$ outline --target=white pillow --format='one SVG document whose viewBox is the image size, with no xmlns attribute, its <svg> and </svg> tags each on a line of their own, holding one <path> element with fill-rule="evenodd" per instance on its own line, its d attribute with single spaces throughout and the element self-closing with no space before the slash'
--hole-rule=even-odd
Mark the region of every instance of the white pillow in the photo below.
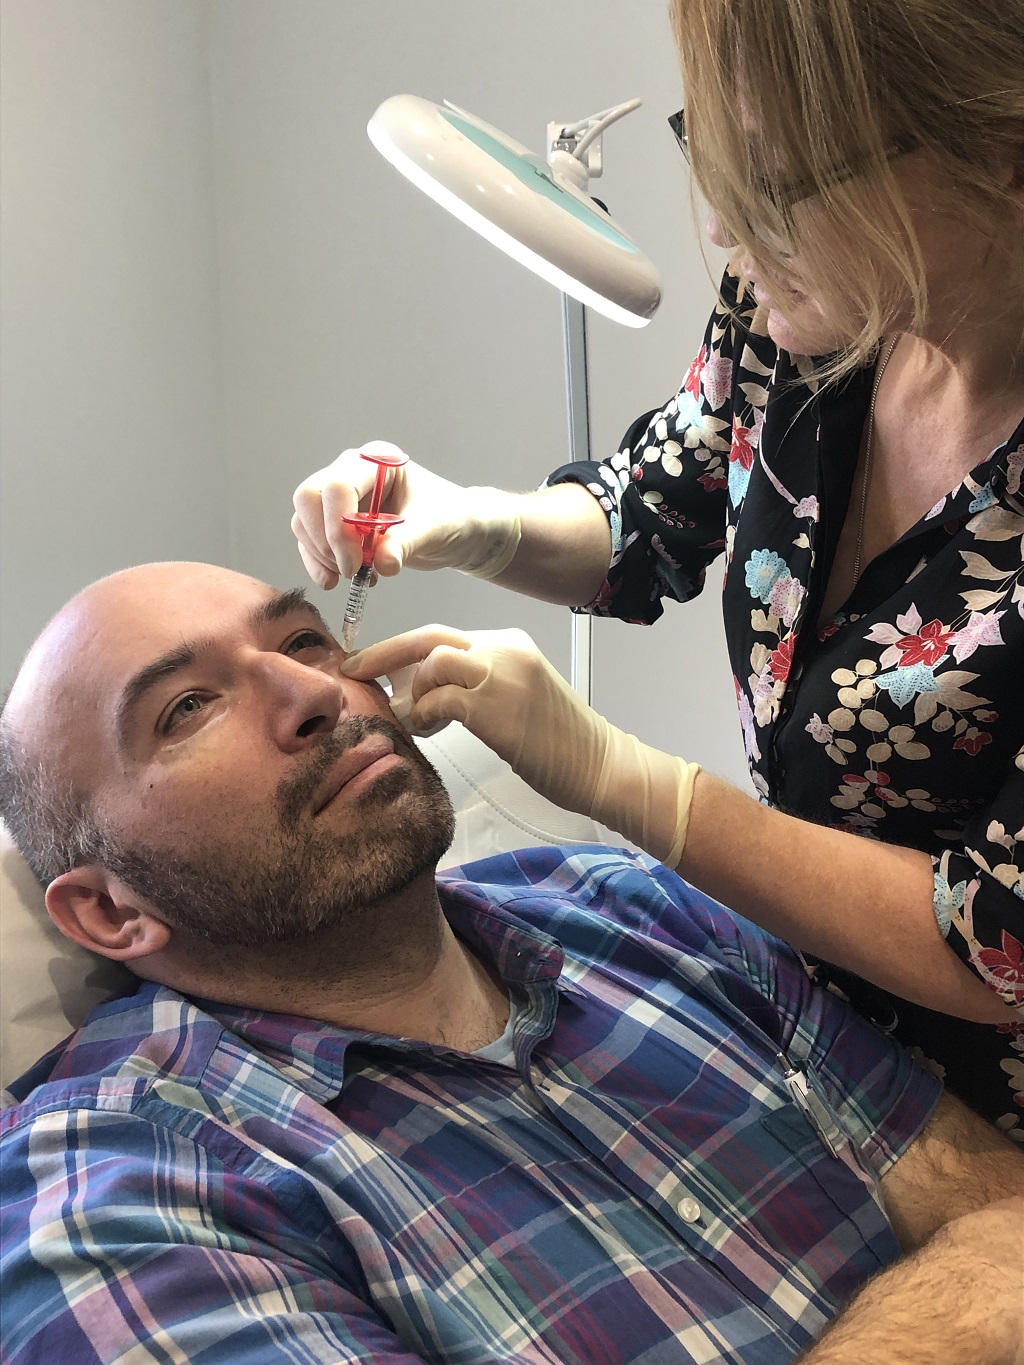
<svg viewBox="0 0 1024 1365">
<path fill-rule="evenodd" d="M 0 823 L 0 1086 L 6 1087 L 41 1056 L 81 1024 L 96 1004 L 136 980 L 126 967 L 85 950 L 61 935 L 48 916 L 42 890 Z M 531 845 L 623 841 L 592 820 L 567 812 L 540 797 L 512 772 L 511 768 L 460 725 L 453 723 L 434 738 L 416 741 L 444 780 L 456 811 L 456 836 L 444 867 Z"/>
<path fill-rule="evenodd" d="M 443 779 L 456 812 L 456 832 L 451 849 L 439 865 L 444 868 L 499 853 L 542 844 L 609 843 L 621 848 L 629 846 L 622 837 L 590 818 L 567 811 L 537 794 L 498 756 L 460 724 L 453 722 L 436 736 L 415 741 Z"/>
</svg>

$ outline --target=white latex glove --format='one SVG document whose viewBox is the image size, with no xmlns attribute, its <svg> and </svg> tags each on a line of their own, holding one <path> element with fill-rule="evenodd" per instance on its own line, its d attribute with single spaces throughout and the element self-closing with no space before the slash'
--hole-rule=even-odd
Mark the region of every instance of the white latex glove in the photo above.
<svg viewBox="0 0 1024 1365">
<path fill-rule="evenodd" d="M 458 720 L 500 756 L 536 791 L 561 807 L 587 815 L 618 831 L 673 869 L 681 858 L 698 766 L 651 748 L 613 726 L 580 699 L 524 632 L 517 630 L 463 632 L 442 626 L 427 626 L 351 654 L 342 668 L 346 675 L 365 680 L 386 675 L 397 680 L 392 706 L 399 718 L 416 734 L 433 733 L 450 720 Z M 419 665 L 411 679 L 404 671 Z"/>
<path fill-rule="evenodd" d="M 500 573 L 513 558 L 521 536 L 517 496 L 492 488 L 459 486 L 412 462 L 388 470 L 381 510 L 405 519 L 378 539 L 373 565 L 378 574 L 392 577 L 404 567 L 429 570 L 449 567 L 486 579 Z M 396 453 L 399 448 L 385 441 L 374 441 L 343 451 L 331 464 L 310 476 L 294 491 L 292 527 L 305 568 L 317 585 L 330 590 L 342 577 L 351 578 L 362 563 L 359 534 L 340 519 L 367 508 L 378 466 L 360 458 L 360 453 Z"/>
</svg>

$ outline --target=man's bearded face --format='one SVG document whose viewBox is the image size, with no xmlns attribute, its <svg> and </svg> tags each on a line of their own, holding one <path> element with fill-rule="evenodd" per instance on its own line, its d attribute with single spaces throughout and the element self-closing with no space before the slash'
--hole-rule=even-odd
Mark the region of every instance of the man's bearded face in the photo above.
<svg viewBox="0 0 1024 1365">
<path fill-rule="evenodd" d="M 439 775 L 398 725 L 376 715 L 344 717 L 304 758 L 300 770 L 279 783 L 270 810 L 255 806 L 247 828 L 218 828 L 217 811 L 210 810 L 204 840 L 129 841 L 106 829 L 102 831 L 104 865 L 173 925 L 212 944 L 256 947 L 294 942 L 326 930 L 357 926 L 376 905 L 406 888 L 418 875 L 435 867 L 454 837 L 454 812 Z M 351 799 L 346 827 L 340 830 L 316 811 L 317 798 L 331 769 L 349 748 L 373 734 L 387 735 L 404 762 L 379 776 Z"/>
</svg>

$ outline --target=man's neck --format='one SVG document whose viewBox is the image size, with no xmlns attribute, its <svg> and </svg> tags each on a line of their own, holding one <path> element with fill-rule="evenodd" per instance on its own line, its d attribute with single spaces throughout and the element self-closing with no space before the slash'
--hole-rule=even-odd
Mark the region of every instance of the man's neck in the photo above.
<svg viewBox="0 0 1024 1365">
<path fill-rule="evenodd" d="M 504 1030 L 509 1014 L 508 991 L 492 968 L 483 962 L 452 930 L 442 916 L 442 930 L 436 952 L 428 966 L 421 953 L 414 967 L 400 980 L 396 976 L 359 1002 L 358 1009 L 348 1001 L 335 1018 L 319 1015 L 330 1022 L 469 1052 L 493 1043 Z"/>
<path fill-rule="evenodd" d="M 420 877 L 398 895 L 349 920 L 343 927 L 290 944 L 274 944 L 270 949 L 254 950 L 239 945 L 226 950 L 186 944 L 147 975 L 184 993 L 226 1004 L 301 1016 L 342 1027 L 413 1039 L 463 1051 L 473 1051 L 499 1038 L 508 1019 L 508 994 L 500 979 L 454 934 L 441 909 L 432 871 Z"/>
</svg>

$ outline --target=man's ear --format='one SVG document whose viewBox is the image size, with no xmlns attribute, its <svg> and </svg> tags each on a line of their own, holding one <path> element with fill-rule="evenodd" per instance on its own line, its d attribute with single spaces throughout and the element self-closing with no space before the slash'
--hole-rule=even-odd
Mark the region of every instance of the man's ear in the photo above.
<svg viewBox="0 0 1024 1365">
<path fill-rule="evenodd" d="M 99 864 L 89 864 L 72 869 L 53 880 L 46 890 L 46 906 L 52 920 L 65 936 L 84 947 L 108 958 L 127 962 L 159 952 L 166 947 L 171 937 L 171 928 L 158 917 L 143 899 L 135 894 Z"/>
</svg>

